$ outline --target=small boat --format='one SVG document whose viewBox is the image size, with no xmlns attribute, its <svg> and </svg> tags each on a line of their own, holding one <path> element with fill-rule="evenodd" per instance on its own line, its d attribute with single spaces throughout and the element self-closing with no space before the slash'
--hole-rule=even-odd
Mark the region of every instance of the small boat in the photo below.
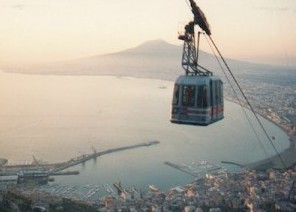
<svg viewBox="0 0 296 212">
<path fill-rule="evenodd" d="M 149 185 L 149 190 L 153 192 L 157 192 L 158 190 L 158 188 L 154 185 Z"/>
</svg>

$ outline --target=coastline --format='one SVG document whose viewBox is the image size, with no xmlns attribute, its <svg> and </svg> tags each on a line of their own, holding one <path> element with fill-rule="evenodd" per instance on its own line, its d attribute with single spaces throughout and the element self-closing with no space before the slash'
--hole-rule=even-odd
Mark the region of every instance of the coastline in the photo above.
<svg viewBox="0 0 296 212">
<path fill-rule="evenodd" d="M 287 169 L 291 168 L 296 165 L 296 137 L 290 135 L 290 146 L 286 149 L 280 153 L 279 152 L 280 157 L 276 155 L 273 156 L 259 161 L 248 164 L 243 165 L 245 168 L 257 170 L 262 170 L 260 171 L 266 170 L 271 168 L 280 170 Z M 285 165 L 282 163 L 282 159 L 284 161 Z"/>
<path fill-rule="evenodd" d="M 263 118 L 271 122 L 281 129 L 289 136 L 290 144 L 288 148 L 279 153 L 279 157 L 278 155 L 274 155 L 268 158 L 247 164 L 244 164 L 240 166 L 250 169 L 259 170 L 266 170 L 271 168 L 280 170 L 284 169 L 288 169 L 296 165 L 296 136 L 287 130 L 287 128 L 278 123 L 272 119 L 268 117 L 259 111 L 255 110 L 255 112 Z M 229 98 L 225 98 L 226 100 L 237 104 L 249 110 L 251 109 L 246 106 L 247 105 L 241 104 L 233 99 Z M 282 163 L 284 162 L 285 164 Z"/>
</svg>

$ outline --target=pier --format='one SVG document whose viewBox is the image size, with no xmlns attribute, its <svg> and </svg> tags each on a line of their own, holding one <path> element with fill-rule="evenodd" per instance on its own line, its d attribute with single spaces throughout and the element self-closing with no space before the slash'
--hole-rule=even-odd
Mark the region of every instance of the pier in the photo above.
<svg viewBox="0 0 296 212">
<path fill-rule="evenodd" d="M 152 145 L 155 145 L 161 143 L 158 141 L 150 141 L 148 142 L 120 147 L 108 149 L 103 151 L 98 152 L 94 151 L 93 153 L 85 154 L 71 159 L 65 162 L 50 164 L 39 164 L 33 163 L 35 164 L 13 165 L 6 165 L 0 166 L 0 176 L 6 176 L 17 175 L 17 172 L 22 169 L 27 169 L 32 168 L 41 167 L 47 170 L 50 176 L 51 175 L 57 175 L 58 173 L 63 174 L 60 172 L 66 169 L 88 161 L 104 155 L 121 151 L 138 148 L 141 147 L 148 147 Z M 69 172 L 63 172 L 65 173 L 70 174 Z"/>
<path fill-rule="evenodd" d="M 225 170 L 221 167 L 215 164 L 211 164 L 205 161 L 202 161 L 194 162 L 190 165 L 182 164 L 182 165 L 166 161 L 164 164 L 176 169 L 180 171 L 195 177 L 199 178 L 204 176 L 205 174 L 210 173 L 214 175 L 218 175 L 224 172 Z"/>
<path fill-rule="evenodd" d="M 184 166 L 185 165 L 180 165 L 167 161 L 165 162 L 164 163 L 164 164 L 174 168 L 180 171 L 195 177 L 199 177 L 199 175 L 195 173 L 192 173 L 194 172 L 188 170 L 188 167 Z"/>
<path fill-rule="evenodd" d="M 151 142 L 147 142 L 133 145 L 115 148 L 110 149 L 98 152 L 96 152 L 89 154 L 85 154 L 76 158 L 73 158 L 66 162 L 50 170 L 50 173 L 55 173 L 68 168 L 79 164 L 84 163 L 89 160 L 95 159 L 103 155 L 112 153 L 126 150 L 131 149 L 142 147 L 148 147 L 152 145 L 158 144 L 161 142 L 157 141 L 149 141 Z"/>
</svg>

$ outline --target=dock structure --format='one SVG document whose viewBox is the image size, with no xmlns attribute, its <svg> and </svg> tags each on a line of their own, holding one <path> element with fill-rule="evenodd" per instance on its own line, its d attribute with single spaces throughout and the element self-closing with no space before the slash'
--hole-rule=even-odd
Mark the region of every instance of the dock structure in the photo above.
<svg viewBox="0 0 296 212">
<path fill-rule="evenodd" d="M 15 176 L 21 170 L 27 170 L 39 168 L 43 168 L 50 176 L 55 175 L 75 175 L 80 173 L 77 171 L 75 171 L 61 172 L 66 169 L 82 163 L 84 163 L 89 160 L 95 159 L 103 155 L 135 148 L 144 147 L 148 147 L 152 145 L 158 144 L 161 142 L 157 141 L 150 141 L 148 142 L 120 147 L 108 149 L 100 152 L 95 151 L 92 153 L 82 155 L 78 157 L 73 158 L 65 162 L 48 164 L 40 164 L 36 163 L 36 159 L 34 157 L 35 163 L 29 164 L 6 165 L 4 165 L 0 166 L 0 176 Z"/>
<path fill-rule="evenodd" d="M 195 177 L 199 177 L 199 175 L 192 172 L 187 169 L 189 167 L 187 167 L 183 165 L 176 164 L 168 161 L 167 161 L 163 163 L 178 170 L 187 174 L 191 175 Z"/>
<path fill-rule="evenodd" d="M 193 165 L 179 164 L 174 163 L 167 161 L 163 163 L 165 164 L 180 171 L 195 177 L 198 178 L 204 177 L 205 175 L 209 173 L 214 175 L 218 175 L 224 173 L 225 170 L 221 167 L 216 164 L 211 164 L 206 161 L 201 161 L 195 162 L 197 163 L 192 162 Z"/>
</svg>

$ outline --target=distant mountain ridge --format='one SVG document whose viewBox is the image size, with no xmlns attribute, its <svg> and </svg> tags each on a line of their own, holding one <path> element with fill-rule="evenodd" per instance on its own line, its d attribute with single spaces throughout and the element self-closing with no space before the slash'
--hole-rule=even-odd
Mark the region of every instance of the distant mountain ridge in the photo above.
<svg viewBox="0 0 296 212">
<path fill-rule="evenodd" d="M 160 40 L 151 40 L 153 41 L 148 41 L 138 46 L 137 47 L 114 53 L 103 55 L 99 55 L 80 59 L 26 66 L 3 68 L 6 72 L 15 72 L 27 74 L 39 74 L 62 75 L 105 75 L 128 76 L 143 78 L 149 78 L 169 80 L 175 80 L 177 76 L 184 73 L 181 64 L 182 53 L 183 47 L 167 43 L 166 41 Z M 229 64 L 237 75 L 243 75 L 253 77 L 254 73 L 263 75 L 273 73 L 278 73 L 277 67 L 273 66 L 256 64 L 229 59 L 226 60 L 230 63 Z M 213 55 L 212 55 L 200 50 L 199 58 L 200 64 L 217 74 L 222 75 L 220 68 Z"/>
</svg>

